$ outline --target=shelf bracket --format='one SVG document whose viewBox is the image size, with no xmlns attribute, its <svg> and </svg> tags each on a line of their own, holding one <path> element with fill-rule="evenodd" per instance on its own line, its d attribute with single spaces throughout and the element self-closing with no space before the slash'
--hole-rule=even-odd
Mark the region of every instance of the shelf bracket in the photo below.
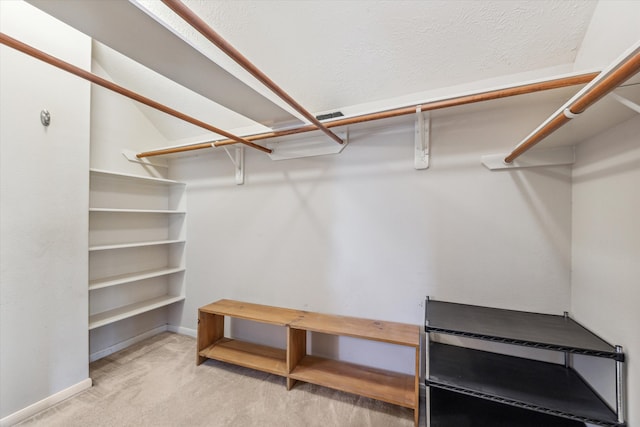
<svg viewBox="0 0 640 427">
<path fill-rule="evenodd" d="M 235 172 L 235 180 L 237 185 L 241 185 L 244 184 L 244 147 L 240 146 L 236 146 L 234 156 L 232 156 L 227 147 L 223 147 L 226 153 L 230 159 L 234 166 Z"/>
<path fill-rule="evenodd" d="M 317 156 L 341 153 L 348 144 L 349 140 L 349 135 L 348 131 L 335 132 L 337 136 L 345 142 L 342 144 L 336 144 L 332 141 L 327 141 L 326 136 L 321 136 L 301 137 L 295 134 L 278 138 L 267 142 L 266 146 L 274 151 L 268 156 L 273 160 L 284 160 Z"/>
<path fill-rule="evenodd" d="M 416 109 L 415 136 L 414 147 L 414 166 L 416 170 L 426 169 L 429 167 L 430 133 L 430 126 L 431 120 L 429 112 L 422 114 L 422 106 L 418 105 Z"/>
<path fill-rule="evenodd" d="M 125 149 L 121 151 L 123 155 L 128 161 L 138 163 L 149 166 L 164 168 L 168 168 L 168 164 L 164 163 L 161 163 L 157 161 L 152 161 L 145 157 L 141 158 L 137 158 L 137 152 L 130 150 Z"/>
<path fill-rule="evenodd" d="M 505 153 L 498 154 L 486 155 L 481 157 L 482 164 L 490 170 L 502 170 L 523 168 L 568 165 L 575 163 L 575 157 L 574 148 L 570 146 L 564 146 L 555 148 L 540 150 L 532 150 L 522 155 L 511 163 L 504 162 Z"/>
<path fill-rule="evenodd" d="M 621 96 L 614 92 L 612 92 L 608 95 L 610 96 L 618 102 L 640 114 L 640 105 L 622 96 Z"/>
</svg>

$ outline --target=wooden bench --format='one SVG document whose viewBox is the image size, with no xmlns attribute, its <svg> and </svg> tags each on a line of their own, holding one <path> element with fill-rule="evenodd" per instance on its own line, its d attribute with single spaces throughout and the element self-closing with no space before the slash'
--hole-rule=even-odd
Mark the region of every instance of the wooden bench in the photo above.
<svg viewBox="0 0 640 427">
<path fill-rule="evenodd" d="M 415 426 L 419 423 L 419 389 L 420 327 L 415 325 L 317 313 L 228 300 L 220 300 L 200 308 L 198 313 L 197 364 L 201 364 L 208 358 L 230 363 L 278 375 L 287 378 L 287 389 L 291 389 L 296 381 L 302 381 L 356 394 L 413 409 Z M 404 374 L 306 354 L 307 332 L 313 332 L 371 340 L 415 348 L 415 369 L 413 375 Z M 280 349 L 224 337 L 224 317 L 230 317 L 286 327 L 287 349 Z"/>
</svg>

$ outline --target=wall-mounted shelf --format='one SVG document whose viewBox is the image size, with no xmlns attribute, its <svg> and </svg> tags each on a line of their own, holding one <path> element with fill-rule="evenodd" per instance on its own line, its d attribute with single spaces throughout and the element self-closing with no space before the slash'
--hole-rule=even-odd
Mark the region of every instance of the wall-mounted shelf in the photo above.
<svg viewBox="0 0 640 427">
<path fill-rule="evenodd" d="M 121 327 L 114 325 L 110 331 L 93 331 L 98 328 L 107 328 L 114 323 L 183 301 L 185 297 L 186 187 L 184 183 L 161 178 L 148 177 L 91 169 L 90 174 L 89 242 L 89 321 L 90 339 L 96 336 L 97 353 L 104 353 L 105 349 L 147 331 L 137 329 L 130 337 L 132 326 Z M 166 322 L 161 315 L 149 315 L 152 320 L 140 322 L 148 328 L 159 322 Z"/>
<path fill-rule="evenodd" d="M 443 425 L 438 419 L 437 401 L 429 399 L 430 391 L 436 389 L 469 396 L 474 399 L 473 406 L 477 408 L 490 401 L 552 416 L 557 420 L 539 425 L 572 425 L 576 422 L 608 426 L 624 426 L 622 404 L 624 399 L 622 395 L 621 372 L 624 355 L 619 347 L 612 346 L 567 316 L 560 316 L 534 313 L 428 300 L 426 304 L 425 329 L 427 338 L 426 379 L 428 401 L 434 416 L 427 421 L 430 426 Z M 616 380 L 616 410 L 612 409 L 571 366 L 571 353 L 608 359 L 612 359 L 618 373 Z M 565 364 L 561 365 L 467 348 L 461 345 L 451 345 L 431 341 L 431 335 L 435 333 L 562 352 L 565 356 Z M 487 423 L 494 426 L 502 418 L 498 411 L 496 419 Z"/>
<path fill-rule="evenodd" d="M 131 248 L 143 247 L 147 246 L 166 245 L 181 243 L 185 243 L 185 240 L 164 240 L 160 241 L 138 242 L 108 245 L 93 246 L 89 247 L 89 251 L 98 251 L 118 249 Z"/>
<path fill-rule="evenodd" d="M 112 179 L 120 179 L 137 181 L 151 183 L 161 185 L 166 185 L 173 186 L 171 185 L 185 186 L 185 183 L 173 180 L 161 178 L 144 176 L 137 175 L 118 172 L 114 172 L 95 168 L 91 168 L 90 171 L 91 175 L 96 177 L 101 176 L 106 177 Z"/>
<path fill-rule="evenodd" d="M 89 289 L 90 291 L 104 288 L 148 279 L 186 271 L 184 267 L 177 267 L 175 268 L 162 268 L 149 270 L 103 278 L 89 281 Z"/>
<path fill-rule="evenodd" d="M 89 330 L 108 325 L 115 322 L 134 316 L 159 308 L 184 300 L 184 296 L 165 295 L 137 303 L 132 304 L 95 314 L 89 317 Z"/>
<path fill-rule="evenodd" d="M 152 209 L 125 209 L 103 208 L 90 208 L 88 212 L 97 213 L 130 213 L 134 214 L 139 213 L 147 213 L 170 214 L 185 214 L 187 211 L 170 210 Z"/>
</svg>

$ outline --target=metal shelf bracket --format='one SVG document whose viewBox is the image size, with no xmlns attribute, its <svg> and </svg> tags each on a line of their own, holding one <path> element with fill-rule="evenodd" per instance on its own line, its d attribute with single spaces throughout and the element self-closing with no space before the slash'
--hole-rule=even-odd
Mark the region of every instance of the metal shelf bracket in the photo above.
<svg viewBox="0 0 640 427">
<path fill-rule="evenodd" d="M 418 105 L 416 109 L 415 136 L 414 149 L 414 166 L 416 170 L 426 169 L 429 167 L 430 147 L 430 127 L 431 121 L 430 112 L 422 113 L 422 106 Z"/>
<path fill-rule="evenodd" d="M 232 156 L 227 147 L 223 147 L 226 153 L 230 159 L 234 166 L 235 170 L 235 180 L 237 185 L 241 185 L 244 184 L 244 147 L 240 146 L 236 146 L 234 155 Z"/>
</svg>

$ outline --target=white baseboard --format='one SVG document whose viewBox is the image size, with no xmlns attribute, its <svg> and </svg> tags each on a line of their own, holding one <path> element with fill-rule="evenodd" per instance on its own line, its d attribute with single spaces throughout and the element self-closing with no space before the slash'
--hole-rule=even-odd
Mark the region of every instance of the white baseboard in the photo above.
<svg viewBox="0 0 640 427">
<path fill-rule="evenodd" d="M 92 382 L 91 378 L 88 378 L 76 384 L 39 401 L 1 419 L 0 420 L 0 427 L 8 427 L 16 424 L 71 397 L 76 394 L 89 388 L 92 386 Z"/>
<path fill-rule="evenodd" d="M 170 332 L 176 333 L 182 335 L 188 336 L 196 338 L 197 336 L 197 332 L 195 329 L 187 328 L 179 326 L 172 325 L 168 325 L 167 330 Z"/>
<path fill-rule="evenodd" d="M 138 335 L 123 341 L 104 349 L 91 354 L 90 353 L 89 360 L 90 363 L 110 355 L 114 353 L 160 333 L 168 331 L 168 325 L 162 325 Z"/>
</svg>

